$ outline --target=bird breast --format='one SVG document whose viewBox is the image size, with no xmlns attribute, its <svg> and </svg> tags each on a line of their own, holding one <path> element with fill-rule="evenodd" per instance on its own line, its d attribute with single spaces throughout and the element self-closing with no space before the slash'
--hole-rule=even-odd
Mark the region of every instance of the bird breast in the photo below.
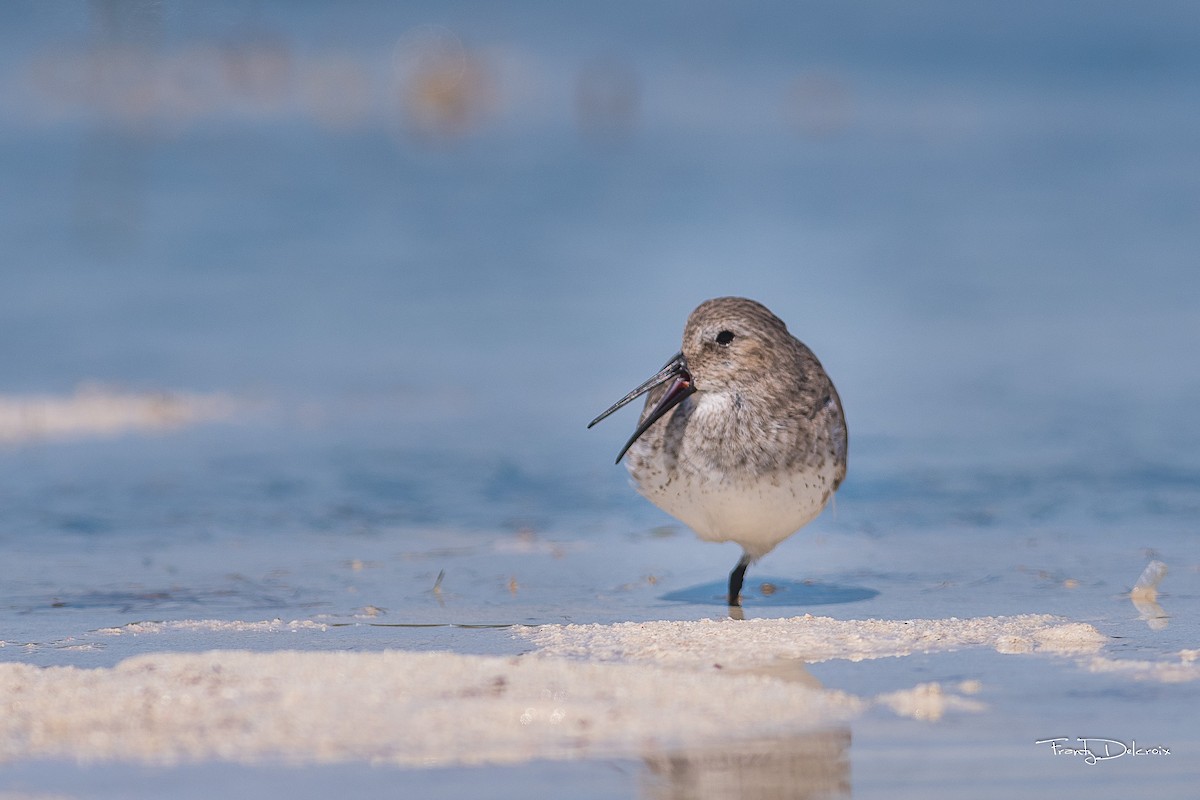
<svg viewBox="0 0 1200 800">
<path fill-rule="evenodd" d="M 811 427 L 769 413 L 735 391 L 696 393 L 643 435 L 630 450 L 626 463 L 638 491 L 664 510 L 681 520 L 706 541 L 737 541 L 756 559 L 818 515 L 837 486 L 837 466 L 805 432 Z"/>
</svg>

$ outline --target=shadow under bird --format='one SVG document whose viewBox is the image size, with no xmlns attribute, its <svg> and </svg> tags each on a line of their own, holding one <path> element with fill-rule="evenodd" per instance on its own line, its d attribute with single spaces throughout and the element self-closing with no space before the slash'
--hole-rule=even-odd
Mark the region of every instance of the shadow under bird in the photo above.
<svg viewBox="0 0 1200 800">
<path fill-rule="evenodd" d="M 847 467 L 847 426 L 835 386 L 812 351 L 788 332 L 786 325 L 763 305 L 745 298 L 725 297 L 705 301 L 692 312 L 685 325 L 681 349 L 661 370 L 591 421 L 589 428 L 643 394 L 647 394 L 639 424 L 617 457 L 617 464 L 623 459 L 639 492 L 692 529 L 702 540 L 739 543 L 744 553 L 729 577 L 728 605 L 738 607 L 746 568 L 819 515 L 844 479 Z"/>
</svg>

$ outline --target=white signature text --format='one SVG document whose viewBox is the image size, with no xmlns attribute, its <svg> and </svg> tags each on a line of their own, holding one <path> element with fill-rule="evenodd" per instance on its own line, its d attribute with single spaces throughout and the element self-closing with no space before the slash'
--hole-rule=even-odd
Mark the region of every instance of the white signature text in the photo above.
<svg viewBox="0 0 1200 800">
<path fill-rule="evenodd" d="M 1163 746 L 1139 747 L 1135 740 L 1127 744 L 1118 740 L 1098 737 L 1079 737 L 1074 740 L 1078 746 L 1069 746 L 1065 743 L 1073 741 L 1066 736 L 1035 741 L 1037 745 L 1049 745 L 1053 755 L 1081 757 L 1086 764 L 1093 765 L 1099 762 L 1119 758 L 1124 756 L 1171 755 L 1170 748 Z"/>
</svg>

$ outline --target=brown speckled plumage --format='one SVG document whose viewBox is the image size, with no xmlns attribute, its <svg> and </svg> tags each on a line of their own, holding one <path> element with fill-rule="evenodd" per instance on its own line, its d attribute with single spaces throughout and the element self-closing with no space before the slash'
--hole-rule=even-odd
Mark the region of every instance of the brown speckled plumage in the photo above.
<svg viewBox="0 0 1200 800">
<path fill-rule="evenodd" d="M 761 304 L 743 298 L 725 297 L 706 301 L 692 312 L 685 327 L 681 354 L 664 368 L 649 391 L 641 418 L 642 426 L 655 414 L 662 415 L 628 444 L 627 466 L 640 493 L 683 521 L 705 540 L 738 542 L 746 552 L 730 580 L 730 604 L 736 606 L 744 568 L 817 516 L 845 478 L 847 463 L 847 429 L 838 393 L 814 353 L 789 333 L 784 323 Z M 658 408 L 666 396 L 667 410 Z"/>
</svg>

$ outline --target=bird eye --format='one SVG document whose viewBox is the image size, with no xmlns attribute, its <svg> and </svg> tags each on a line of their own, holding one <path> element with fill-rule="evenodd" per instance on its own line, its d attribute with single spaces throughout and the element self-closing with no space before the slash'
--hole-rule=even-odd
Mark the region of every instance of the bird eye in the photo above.
<svg viewBox="0 0 1200 800">
<path fill-rule="evenodd" d="M 721 345 L 727 345 L 734 339 L 735 335 L 734 333 L 728 330 L 721 330 L 716 337 L 716 342 Z"/>
</svg>

